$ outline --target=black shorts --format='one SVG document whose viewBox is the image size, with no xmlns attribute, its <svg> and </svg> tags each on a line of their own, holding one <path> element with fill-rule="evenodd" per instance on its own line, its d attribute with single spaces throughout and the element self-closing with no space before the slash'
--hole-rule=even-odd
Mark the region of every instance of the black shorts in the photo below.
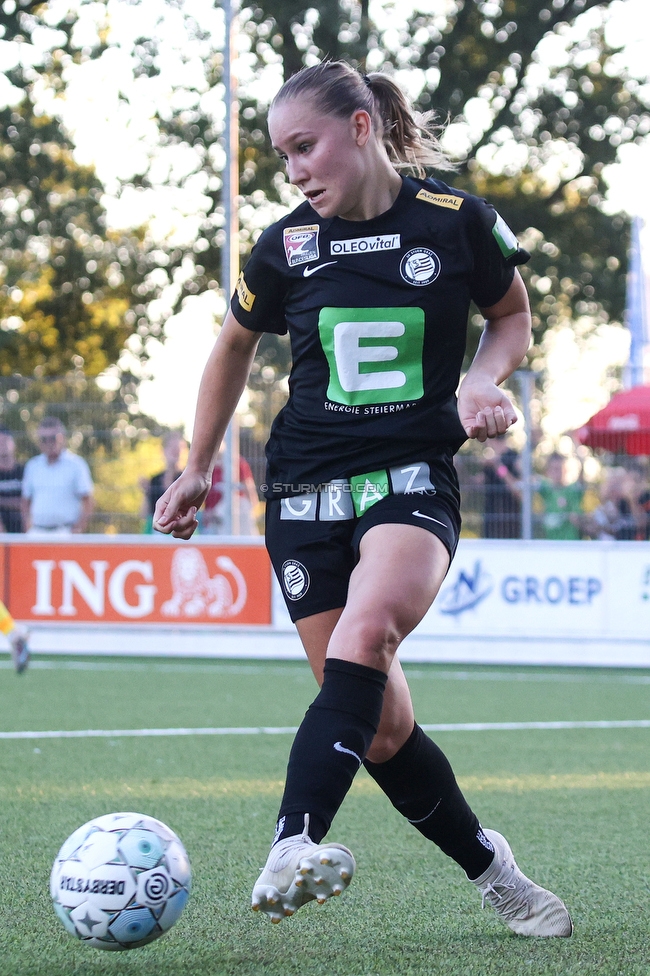
<svg viewBox="0 0 650 976">
<path fill-rule="evenodd" d="M 377 524 L 402 524 L 417 525 L 435 534 L 445 545 L 452 560 L 458 543 L 461 522 L 458 484 L 451 453 L 423 462 L 417 461 L 373 472 L 363 478 L 339 479 L 314 492 L 266 502 L 266 545 L 292 621 L 346 605 L 350 575 L 358 560 L 360 540 L 368 529 Z"/>
</svg>

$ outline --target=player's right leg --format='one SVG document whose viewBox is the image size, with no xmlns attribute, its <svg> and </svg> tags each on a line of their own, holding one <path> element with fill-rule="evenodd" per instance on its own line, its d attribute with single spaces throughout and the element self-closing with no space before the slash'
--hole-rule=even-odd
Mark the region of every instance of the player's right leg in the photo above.
<svg viewBox="0 0 650 976">
<path fill-rule="evenodd" d="M 415 626 L 432 601 L 437 583 L 444 575 L 449 556 L 433 536 L 408 526 L 409 544 L 396 544 L 405 529 L 401 526 L 385 527 L 386 541 L 381 568 L 373 558 L 371 567 L 362 556 L 353 571 L 356 557 L 350 541 L 354 525 L 305 524 L 276 526 L 284 531 L 267 531 L 267 544 L 294 620 L 302 620 L 318 609 L 323 613 L 345 606 L 344 643 L 354 644 L 354 651 L 346 657 L 336 652 L 320 665 L 324 674 L 321 691 L 307 712 L 294 741 L 289 760 L 286 783 L 271 854 L 253 892 L 253 907 L 272 915 L 279 904 L 286 915 L 297 908 L 295 889 L 305 888 L 298 872 L 310 870 L 301 863 L 310 843 L 320 848 L 312 853 L 322 866 L 329 859 L 340 873 L 350 874 L 355 862 L 346 850 L 335 846 L 333 855 L 320 844 L 371 746 L 379 725 L 392 656 L 403 636 Z M 348 577 L 367 573 L 376 577 L 376 585 L 353 590 L 359 595 L 349 599 Z M 408 737 L 413 721 L 410 700 L 406 694 L 407 719 L 398 730 L 397 746 Z M 413 571 L 413 543 L 427 549 L 423 574 Z M 338 894 L 339 881 L 322 876 L 318 893 Z M 390 579 L 400 580 L 401 593 L 393 593 L 388 601 L 382 567 Z M 433 550 L 440 565 L 436 573 L 425 571 Z M 348 855 L 347 864 L 337 864 Z M 322 565 L 323 552 L 328 562 Z"/>
</svg>

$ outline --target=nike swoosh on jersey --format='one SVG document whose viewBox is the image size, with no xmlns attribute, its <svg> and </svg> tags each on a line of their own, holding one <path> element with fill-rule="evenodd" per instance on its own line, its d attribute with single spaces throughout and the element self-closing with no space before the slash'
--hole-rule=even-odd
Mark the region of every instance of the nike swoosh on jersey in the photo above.
<svg viewBox="0 0 650 976">
<path fill-rule="evenodd" d="M 419 517 L 433 521 L 442 526 L 448 528 L 447 524 L 443 522 L 416 510 L 412 512 L 413 515 Z"/>
<path fill-rule="evenodd" d="M 361 766 L 362 761 L 360 757 L 353 751 L 344 747 L 340 741 L 334 743 L 333 748 L 337 751 L 343 753 L 353 756 L 359 763 Z"/>
<path fill-rule="evenodd" d="M 308 277 L 320 270 L 330 265 L 336 264 L 338 261 L 331 261 L 333 262 L 328 262 L 312 267 L 305 267 L 303 271 L 303 276 Z"/>
</svg>

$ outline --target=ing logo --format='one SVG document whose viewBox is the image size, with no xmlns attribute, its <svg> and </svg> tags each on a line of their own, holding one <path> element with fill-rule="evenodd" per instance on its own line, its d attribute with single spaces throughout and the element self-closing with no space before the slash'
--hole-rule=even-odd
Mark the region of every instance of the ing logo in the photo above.
<svg viewBox="0 0 650 976">
<path fill-rule="evenodd" d="M 221 572 L 211 577 L 203 555 L 198 548 L 178 547 L 174 553 L 171 566 L 172 597 L 162 605 L 161 612 L 168 617 L 196 617 L 207 613 L 210 617 L 235 616 L 244 608 L 247 597 L 247 588 L 244 576 L 230 557 L 224 555 L 217 557 L 216 563 Z"/>
</svg>

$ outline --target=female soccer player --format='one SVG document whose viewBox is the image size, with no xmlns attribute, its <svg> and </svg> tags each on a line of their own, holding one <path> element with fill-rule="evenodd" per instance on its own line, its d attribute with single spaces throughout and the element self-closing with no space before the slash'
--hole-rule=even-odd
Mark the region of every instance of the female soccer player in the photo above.
<svg viewBox="0 0 650 976">
<path fill-rule="evenodd" d="M 446 757 L 415 723 L 410 693 L 395 650 L 428 611 L 448 570 L 460 534 L 459 493 L 452 457 L 467 436 L 481 441 L 504 433 L 515 420 L 514 408 L 499 386 L 523 360 L 530 339 L 530 314 L 525 288 L 515 266 L 528 258 L 507 225 L 486 202 L 423 176 L 425 166 L 440 166 L 445 160 L 432 133 L 419 126 L 401 90 L 383 73 L 363 76 L 344 62 L 324 62 L 293 75 L 274 98 L 268 118 L 272 143 L 306 202 L 263 232 L 243 273 L 201 383 L 193 442 L 186 470 L 157 503 L 155 528 L 187 540 L 197 526 L 196 513 L 209 489 L 213 457 L 245 385 L 261 333 L 290 334 L 293 361 L 288 402 L 275 420 L 267 448 L 267 545 L 288 606 L 321 689 L 305 717 L 293 742 L 274 841 L 266 866 L 253 889 L 252 906 L 278 922 L 312 899 L 321 902 L 344 891 L 356 867 L 352 853 L 339 844 L 320 844 L 362 763 L 407 820 L 456 861 L 511 930 L 523 935 L 570 936 L 573 924 L 562 901 L 521 874 L 506 840 L 494 830 L 483 829 L 461 793 Z M 472 299 L 486 318 L 481 344 L 456 398 Z M 410 168 L 419 178 L 399 174 Z"/>
</svg>

